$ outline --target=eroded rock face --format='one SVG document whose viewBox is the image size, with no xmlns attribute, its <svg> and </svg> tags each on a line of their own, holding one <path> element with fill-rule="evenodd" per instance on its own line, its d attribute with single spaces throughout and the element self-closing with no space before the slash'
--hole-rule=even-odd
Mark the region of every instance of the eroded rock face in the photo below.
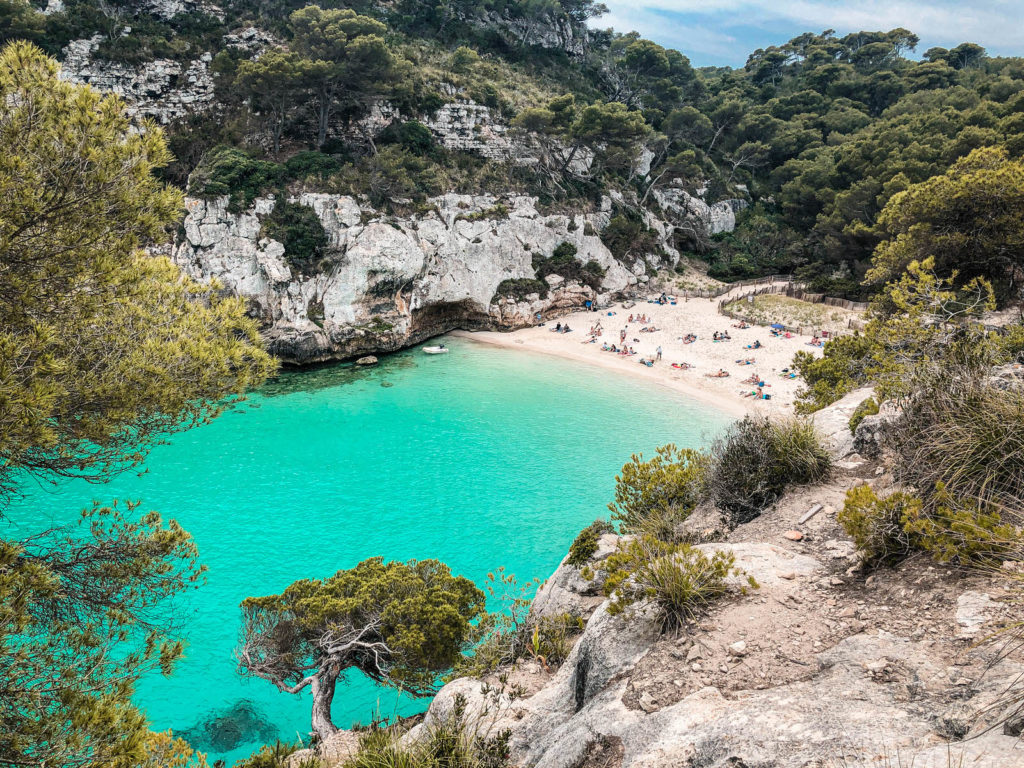
<svg viewBox="0 0 1024 768">
<path fill-rule="evenodd" d="M 691 195 L 680 186 L 670 186 L 653 191 L 654 197 L 670 217 L 702 223 L 708 236 L 733 231 L 736 225 L 736 214 L 747 207 L 748 203 L 740 199 L 726 199 L 710 205 L 704 201 Z"/>
<path fill-rule="evenodd" d="M 173 258 L 190 276 L 203 281 L 216 277 L 227 290 L 248 300 L 251 312 L 263 324 L 271 351 L 287 363 L 304 364 L 399 349 L 453 329 L 516 328 L 535 323 L 537 316 L 580 307 L 588 300 L 605 299 L 646 279 L 643 268 L 618 262 L 597 236 L 610 217 L 609 210 L 573 216 L 540 214 L 533 198 L 447 195 L 430 201 L 434 209 L 423 215 L 384 217 L 350 197 L 306 193 L 295 201 L 315 210 L 330 240 L 324 267 L 314 274 L 302 274 L 289 264 L 282 244 L 261 236 L 261 218 L 274 210 L 274 199 L 259 199 L 249 211 L 231 213 L 226 198 L 210 200 L 188 199 L 182 236 L 173 251 Z M 494 297 L 502 280 L 533 278 L 532 253 L 548 256 L 564 241 L 575 245 L 579 262 L 596 261 L 606 272 L 598 291 L 574 281 L 552 281 L 546 297 L 534 293 L 520 300 Z M 670 260 L 677 255 L 666 242 Z"/>
<path fill-rule="evenodd" d="M 214 82 L 209 70 L 212 54 L 208 52 L 188 64 L 166 59 L 158 59 L 135 67 L 120 63 L 94 60 L 94 53 L 102 39 L 99 34 L 91 38 L 72 41 L 64 50 L 60 77 L 73 83 L 88 84 L 105 93 L 113 93 L 125 99 L 128 117 L 146 117 L 163 124 L 212 107 L 214 99 Z"/>
<path fill-rule="evenodd" d="M 715 606 L 680 638 L 666 637 L 648 607 L 612 617 L 603 603 L 593 614 L 567 661 L 539 689 L 524 696 L 466 677 L 446 685 L 432 703 L 424 723 L 408 733 L 410 741 L 447 715 L 459 696 L 467 703 L 467 718 L 486 734 L 510 729 L 513 765 L 534 768 L 576 768 L 600 764 L 620 768 L 720 768 L 757 765 L 784 768 L 836 765 L 866 765 L 880 754 L 903 755 L 931 768 L 952 764 L 1011 766 L 1021 754 L 1014 736 L 986 730 L 988 705 L 1024 670 L 1020 663 L 975 649 L 959 651 L 923 636 L 906 637 L 878 628 L 856 629 L 833 644 L 802 639 L 805 625 L 799 616 L 826 600 L 829 566 L 813 557 L 763 542 L 704 544 L 701 549 L 730 549 L 739 565 L 761 585 L 754 593 L 737 594 Z M 779 663 L 806 641 L 805 655 L 793 673 L 775 685 L 756 684 L 757 676 L 744 678 L 749 667 Z M 982 626 L 991 616 L 988 595 L 966 592 L 957 603 L 956 618 L 962 627 Z M 572 584 L 563 564 L 548 584 Z M 680 692 L 666 698 L 665 686 Z M 978 732 L 980 738 L 955 741 Z M 745 639 L 735 636 L 745 626 Z"/>
</svg>

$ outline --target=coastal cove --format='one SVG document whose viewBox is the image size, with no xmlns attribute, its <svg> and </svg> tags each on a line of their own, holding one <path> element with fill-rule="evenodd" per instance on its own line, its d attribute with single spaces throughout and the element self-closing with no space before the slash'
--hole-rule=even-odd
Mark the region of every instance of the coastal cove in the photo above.
<svg viewBox="0 0 1024 768">
<path fill-rule="evenodd" d="M 73 521 L 90 500 L 135 499 L 182 524 L 196 539 L 202 562 L 208 566 L 207 583 L 180 604 L 189 641 L 186 656 L 170 678 L 145 679 L 136 698 L 157 728 L 192 736 L 196 747 L 229 764 L 278 737 L 289 742 L 309 730 L 309 697 L 281 694 L 264 681 L 245 681 L 236 676 L 232 654 L 239 627 L 238 603 L 247 596 L 278 592 L 295 579 L 324 577 L 376 554 L 388 559 L 437 558 L 478 583 L 500 565 L 524 582 L 553 572 L 577 532 L 597 516 L 606 516 L 616 473 L 629 456 L 671 441 L 690 448 L 705 445 L 731 420 L 731 416 L 655 383 L 590 365 L 450 338 L 451 354 L 431 357 L 416 348 L 385 358 L 376 368 L 364 369 L 345 364 L 285 373 L 214 423 L 180 435 L 154 450 L 141 475 L 126 473 L 105 487 L 73 482 L 50 488 L 31 484 L 12 506 L 4 530 L 16 537 Z M 343 727 L 375 717 L 423 710 L 428 702 L 401 700 L 394 692 L 372 687 L 353 672 L 334 698 L 334 720 Z M 220 720 L 217 743 L 202 726 L 232 710 L 252 714 Z"/>
</svg>

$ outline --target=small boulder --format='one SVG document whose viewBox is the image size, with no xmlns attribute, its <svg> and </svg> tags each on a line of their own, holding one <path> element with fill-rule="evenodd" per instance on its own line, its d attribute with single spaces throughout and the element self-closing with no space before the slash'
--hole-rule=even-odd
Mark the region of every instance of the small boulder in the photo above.
<svg viewBox="0 0 1024 768">
<path fill-rule="evenodd" d="M 370 355 L 359 358 L 356 361 L 356 365 L 363 366 L 370 366 L 378 364 L 378 358 L 374 356 Z"/>
</svg>

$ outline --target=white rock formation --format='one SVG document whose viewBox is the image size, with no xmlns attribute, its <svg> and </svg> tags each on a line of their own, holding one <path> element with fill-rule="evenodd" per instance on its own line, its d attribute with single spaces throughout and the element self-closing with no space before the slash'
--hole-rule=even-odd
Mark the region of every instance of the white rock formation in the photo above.
<svg viewBox="0 0 1024 768">
<path fill-rule="evenodd" d="M 857 632 L 815 652 L 805 671 L 781 685 L 732 690 L 699 683 L 710 653 L 730 668 L 722 681 L 749 664 L 753 654 L 769 660 L 783 658 L 794 634 L 786 630 L 782 637 L 762 635 L 769 627 L 752 614 L 783 611 L 812 599 L 827 568 L 813 558 L 766 543 L 719 543 L 701 548 L 731 550 L 738 565 L 761 584 L 755 595 L 741 596 L 704 616 L 683 644 L 663 637 L 650 610 L 642 607 L 626 617 L 609 615 L 606 602 L 596 609 L 566 662 L 536 692 L 511 694 L 499 685 L 463 677 L 445 686 L 432 702 L 424 722 L 405 737 L 413 742 L 434 723 L 445 719 L 459 696 L 466 702 L 467 721 L 483 734 L 511 731 L 512 764 L 526 768 L 572 768 L 601 765 L 628 768 L 762 766 L 776 768 L 843 765 L 894 765 L 872 762 L 879 754 L 901 755 L 931 767 L 973 764 L 1009 768 L 1021 755 L 1016 738 L 977 728 L 981 738 L 948 745 L 943 736 L 963 737 L 969 725 L 1024 669 L 1010 659 L 956 660 L 957 665 L 975 664 L 970 682 L 963 679 L 967 666 L 954 666 L 935 641 L 900 637 L 880 629 Z M 736 626 L 736 620 L 754 622 L 745 639 L 712 639 L 719 626 Z M 638 672 L 646 655 L 665 645 L 679 647 L 643 673 Z M 677 687 L 684 693 L 662 706 L 650 691 L 658 691 L 657 684 Z M 571 585 L 577 575 L 564 562 L 547 584 Z M 976 624 L 975 595 L 969 592 L 959 604 L 972 626 Z"/>
<path fill-rule="evenodd" d="M 732 231 L 736 224 L 736 213 L 747 207 L 747 202 L 740 199 L 729 199 L 720 201 L 710 205 L 698 198 L 691 195 L 679 185 L 654 189 L 653 195 L 661 207 L 670 217 L 674 216 L 684 219 L 688 218 L 705 223 L 706 233 L 712 235 Z"/>
<path fill-rule="evenodd" d="M 131 117 L 151 118 L 161 124 L 207 109 L 212 106 L 214 98 L 214 83 L 208 68 L 213 56 L 207 52 L 187 65 L 173 60 L 159 59 L 134 67 L 125 64 L 95 60 L 93 55 L 103 37 L 97 35 L 92 38 L 73 41 L 64 48 L 61 77 L 71 82 L 89 84 L 101 92 L 117 94 L 125 100 L 127 114 Z"/>
<path fill-rule="evenodd" d="M 260 236 L 260 217 L 273 210 L 273 199 L 259 199 L 250 211 L 229 213 L 227 197 L 213 200 L 188 199 L 183 236 L 174 249 L 173 258 L 190 275 L 201 280 L 216 278 L 230 291 L 249 300 L 252 313 L 264 324 L 271 350 L 288 363 L 306 363 L 398 349 L 454 328 L 517 327 L 535 322 L 535 315 L 580 306 L 586 301 L 622 291 L 637 283 L 636 275 L 613 257 L 597 235 L 610 216 L 608 210 L 571 217 L 538 213 L 534 198 L 448 195 L 430 201 L 434 209 L 424 215 L 387 219 L 349 197 L 308 193 L 296 201 L 315 210 L 330 240 L 325 270 L 311 275 L 297 274 L 287 262 L 282 244 Z M 606 270 L 599 293 L 574 281 L 553 285 L 544 299 L 535 293 L 520 301 L 503 298 L 492 304 L 498 285 L 506 279 L 533 278 L 532 253 L 548 256 L 564 241 L 575 245 L 579 262 L 595 261 Z"/>
</svg>

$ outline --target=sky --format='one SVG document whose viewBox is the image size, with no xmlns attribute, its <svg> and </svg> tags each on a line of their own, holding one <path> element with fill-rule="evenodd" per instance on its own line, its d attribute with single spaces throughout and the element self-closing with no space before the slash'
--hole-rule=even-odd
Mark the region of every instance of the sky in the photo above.
<svg viewBox="0 0 1024 768">
<path fill-rule="evenodd" d="M 916 53 L 920 54 L 934 46 L 952 47 L 964 41 L 982 44 L 991 55 L 1024 55 L 1024 0 L 603 0 L 610 13 L 591 22 L 594 27 L 611 27 L 620 32 L 636 31 L 646 38 L 686 54 L 694 66 L 743 66 L 749 53 L 764 46 L 781 44 L 804 32 L 834 29 L 839 36 L 862 30 L 886 30 L 904 26 L 922 38 Z"/>
</svg>

